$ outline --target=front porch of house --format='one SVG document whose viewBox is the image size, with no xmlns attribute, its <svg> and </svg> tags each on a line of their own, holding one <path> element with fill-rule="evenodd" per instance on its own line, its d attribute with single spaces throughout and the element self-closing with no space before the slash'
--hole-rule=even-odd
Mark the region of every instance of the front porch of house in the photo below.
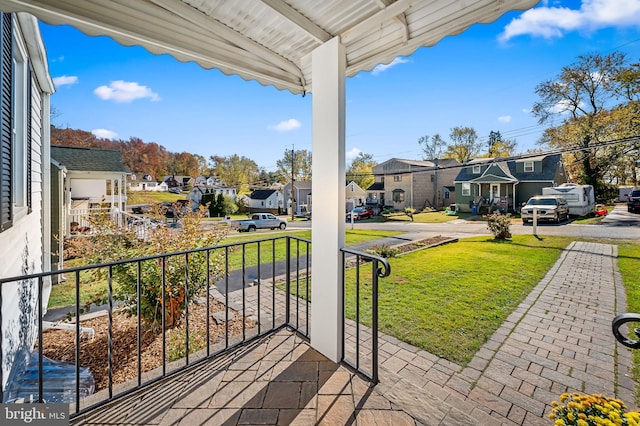
<svg viewBox="0 0 640 426">
<path fill-rule="evenodd" d="M 505 213 L 518 211 L 518 207 L 514 204 L 517 182 L 493 181 L 485 181 L 483 182 L 473 182 L 469 185 L 474 186 L 471 209 L 475 206 L 477 214 L 487 214 L 495 212 Z"/>
</svg>

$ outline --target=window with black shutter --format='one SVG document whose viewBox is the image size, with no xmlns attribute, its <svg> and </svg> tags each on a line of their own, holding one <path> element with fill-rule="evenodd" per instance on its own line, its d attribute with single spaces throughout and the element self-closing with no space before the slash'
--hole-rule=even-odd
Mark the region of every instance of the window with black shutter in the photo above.
<svg viewBox="0 0 640 426">
<path fill-rule="evenodd" d="M 13 41 L 12 18 L 11 14 L 1 13 L 0 18 L 0 233 L 13 225 L 13 192 L 12 187 L 13 169 L 12 122 L 13 113 L 12 106 Z"/>
</svg>

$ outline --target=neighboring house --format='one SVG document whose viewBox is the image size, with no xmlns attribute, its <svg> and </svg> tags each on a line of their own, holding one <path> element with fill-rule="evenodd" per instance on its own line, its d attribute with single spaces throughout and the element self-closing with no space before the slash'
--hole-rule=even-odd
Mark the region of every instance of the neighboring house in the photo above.
<svg viewBox="0 0 640 426">
<path fill-rule="evenodd" d="M 236 192 L 235 188 L 229 187 L 211 187 L 200 185 L 195 185 L 186 197 L 186 199 L 190 201 L 192 210 L 196 210 L 200 206 L 203 195 L 207 193 L 214 193 L 216 197 L 220 194 L 231 199 L 235 202 L 236 200 Z"/>
<path fill-rule="evenodd" d="M 296 181 L 293 187 L 295 206 L 293 214 L 297 215 L 301 215 L 311 211 L 311 189 L 312 183 L 309 181 Z M 283 187 L 284 201 L 285 201 L 288 214 L 291 214 L 292 198 L 291 181 Z"/>
<path fill-rule="evenodd" d="M 0 260 L 0 277 L 7 278 L 52 270 L 52 254 L 59 252 L 51 239 L 51 215 L 49 193 L 50 177 L 50 96 L 54 91 L 54 85 L 48 71 L 47 56 L 41 38 L 37 21 L 31 15 L 0 13 Z M 4 390 L 20 376 L 36 338 L 38 280 L 21 280 L 2 285 L 1 322 L 2 336 L 0 384 Z M 43 281 L 43 305 L 46 311 L 52 282 L 46 277 Z"/>
<path fill-rule="evenodd" d="M 192 186 L 196 184 L 196 179 L 189 176 L 173 175 L 169 176 L 164 176 L 163 181 L 167 183 L 168 188 L 180 188 L 182 189 L 188 186 Z"/>
<path fill-rule="evenodd" d="M 168 189 L 175 188 L 181 188 L 181 182 L 178 181 L 175 176 L 171 175 L 173 176 L 165 176 L 163 182 L 167 185 Z"/>
<path fill-rule="evenodd" d="M 542 188 L 556 186 L 568 181 L 561 154 L 551 154 L 515 160 L 486 159 L 488 158 L 471 160 L 460 169 L 458 175 L 455 179 L 455 190 L 458 209 L 464 212 L 471 212 L 475 204 L 479 213 L 498 209 L 503 212 L 510 211 L 518 211 L 521 205 L 527 201 L 531 196 L 542 194 Z"/>
<path fill-rule="evenodd" d="M 250 194 L 245 205 L 247 211 L 252 212 L 266 212 L 277 213 L 283 209 L 284 203 L 284 196 L 281 192 L 274 189 L 257 189 Z"/>
<path fill-rule="evenodd" d="M 217 177 L 213 176 L 206 177 L 204 176 L 199 176 L 194 179 L 196 185 L 204 185 L 209 187 L 220 186 L 225 186 Z"/>
<path fill-rule="evenodd" d="M 93 148 L 79 147 L 51 146 L 52 172 L 58 182 L 63 182 L 61 187 L 52 188 L 52 209 L 59 211 L 62 217 L 61 228 L 52 231 L 66 237 L 90 226 L 87 220 L 89 213 L 98 209 L 108 212 L 113 213 L 126 211 L 126 182 L 129 169 L 123 165 L 120 151 Z"/>
<path fill-rule="evenodd" d="M 443 188 L 453 186 L 458 171 L 455 167 L 459 163 L 453 159 L 440 159 L 431 161 L 421 160 L 410 160 L 393 158 L 373 167 L 374 182 L 367 190 L 367 205 L 376 205 L 402 211 L 406 208 L 414 208 L 420 210 L 428 207 L 437 208 L 445 207 L 454 202 L 455 199 L 445 198 L 443 194 Z"/>
<path fill-rule="evenodd" d="M 138 173 L 133 173 L 128 176 L 128 191 L 167 191 L 169 186 L 164 182 L 157 182 L 152 176 L 148 174 Z"/>
<path fill-rule="evenodd" d="M 346 185 L 345 193 L 346 205 L 346 211 L 356 207 L 365 205 L 367 197 L 367 192 L 363 189 L 356 183 L 353 180 Z"/>
</svg>

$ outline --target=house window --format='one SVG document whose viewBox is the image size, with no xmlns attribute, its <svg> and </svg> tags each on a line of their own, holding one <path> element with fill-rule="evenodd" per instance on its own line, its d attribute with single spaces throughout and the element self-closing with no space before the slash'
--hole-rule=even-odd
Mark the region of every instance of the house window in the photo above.
<svg viewBox="0 0 640 426">
<path fill-rule="evenodd" d="M 534 170 L 534 163 L 532 162 L 524 162 L 524 172 L 533 172 Z"/>
<path fill-rule="evenodd" d="M 14 198 L 13 203 L 16 208 L 24 207 L 26 203 L 26 183 L 27 179 L 26 172 L 26 136 L 25 132 L 26 126 L 26 71 L 25 56 L 21 48 L 18 43 L 14 43 L 13 66 L 13 99 L 14 117 L 12 129 L 13 144 L 13 194 Z"/>
<path fill-rule="evenodd" d="M 473 165 L 472 172 L 474 174 L 480 174 L 481 172 L 481 166 L 479 165 Z"/>
<path fill-rule="evenodd" d="M 403 190 L 394 190 L 393 193 L 393 201 L 397 203 L 401 203 L 404 202 L 405 198 L 405 194 Z"/>
<path fill-rule="evenodd" d="M 470 196 L 471 194 L 471 187 L 470 183 L 466 182 L 468 183 L 462 183 L 462 196 Z"/>
<path fill-rule="evenodd" d="M 435 181 L 435 174 L 431 174 L 430 177 L 430 181 L 433 182 Z"/>
<path fill-rule="evenodd" d="M 443 196 L 444 194 L 444 199 L 449 199 L 450 197 L 450 192 L 447 190 L 445 190 Z"/>
<path fill-rule="evenodd" d="M 402 175 L 394 175 L 394 182 L 401 182 L 402 180 Z"/>
</svg>

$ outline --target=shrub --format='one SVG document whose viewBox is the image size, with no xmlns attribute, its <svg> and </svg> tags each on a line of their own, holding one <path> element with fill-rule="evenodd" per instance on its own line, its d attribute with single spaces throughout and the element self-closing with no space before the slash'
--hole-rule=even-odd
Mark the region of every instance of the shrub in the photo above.
<svg viewBox="0 0 640 426">
<path fill-rule="evenodd" d="M 388 258 L 397 256 L 401 251 L 397 248 L 390 247 L 389 245 L 384 244 L 382 245 L 375 245 L 365 251 L 368 253 L 373 254 L 384 258 Z"/>
<path fill-rule="evenodd" d="M 206 289 L 208 272 L 209 282 L 213 282 L 220 272 L 222 263 L 221 255 L 210 252 L 207 265 L 207 251 L 171 256 L 161 259 L 153 259 L 140 262 L 140 277 L 138 277 L 138 262 L 112 266 L 114 282 L 113 298 L 122 302 L 122 309 L 135 314 L 137 310 L 138 279 L 140 283 L 140 313 L 143 319 L 155 330 L 161 322 L 163 311 L 162 300 L 164 276 L 165 305 L 164 309 L 166 325 L 170 327 L 175 326 L 181 317 L 186 304 L 203 293 Z M 140 239 L 133 228 L 120 228 L 107 217 L 94 220 L 93 227 L 95 233 L 91 238 L 94 243 L 93 248 L 86 255 L 87 264 L 96 264 L 120 260 L 141 258 L 166 253 L 170 253 L 215 246 L 227 232 L 227 228 L 217 228 L 211 232 L 202 232 L 200 225 L 204 209 L 187 213 L 180 219 L 180 227 L 170 228 L 161 224 L 148 230 L 144 239 Z M 185 277 L 188 273 L 188 294 L 185 294 Z M 104 275 L 107 271 L 103 269 L 97 273 Z"/>
<path fill-rule="evenodd" d="M 493 234 L 495 239 L 501 240 L 505 240 L 511 238 L 510 228 L 511 222 L 511 215 L 507 214 L 503 215 L 499 213 L 495 213 L 487 216 L 488 222 L 488 228 Z"/>
</svg>

